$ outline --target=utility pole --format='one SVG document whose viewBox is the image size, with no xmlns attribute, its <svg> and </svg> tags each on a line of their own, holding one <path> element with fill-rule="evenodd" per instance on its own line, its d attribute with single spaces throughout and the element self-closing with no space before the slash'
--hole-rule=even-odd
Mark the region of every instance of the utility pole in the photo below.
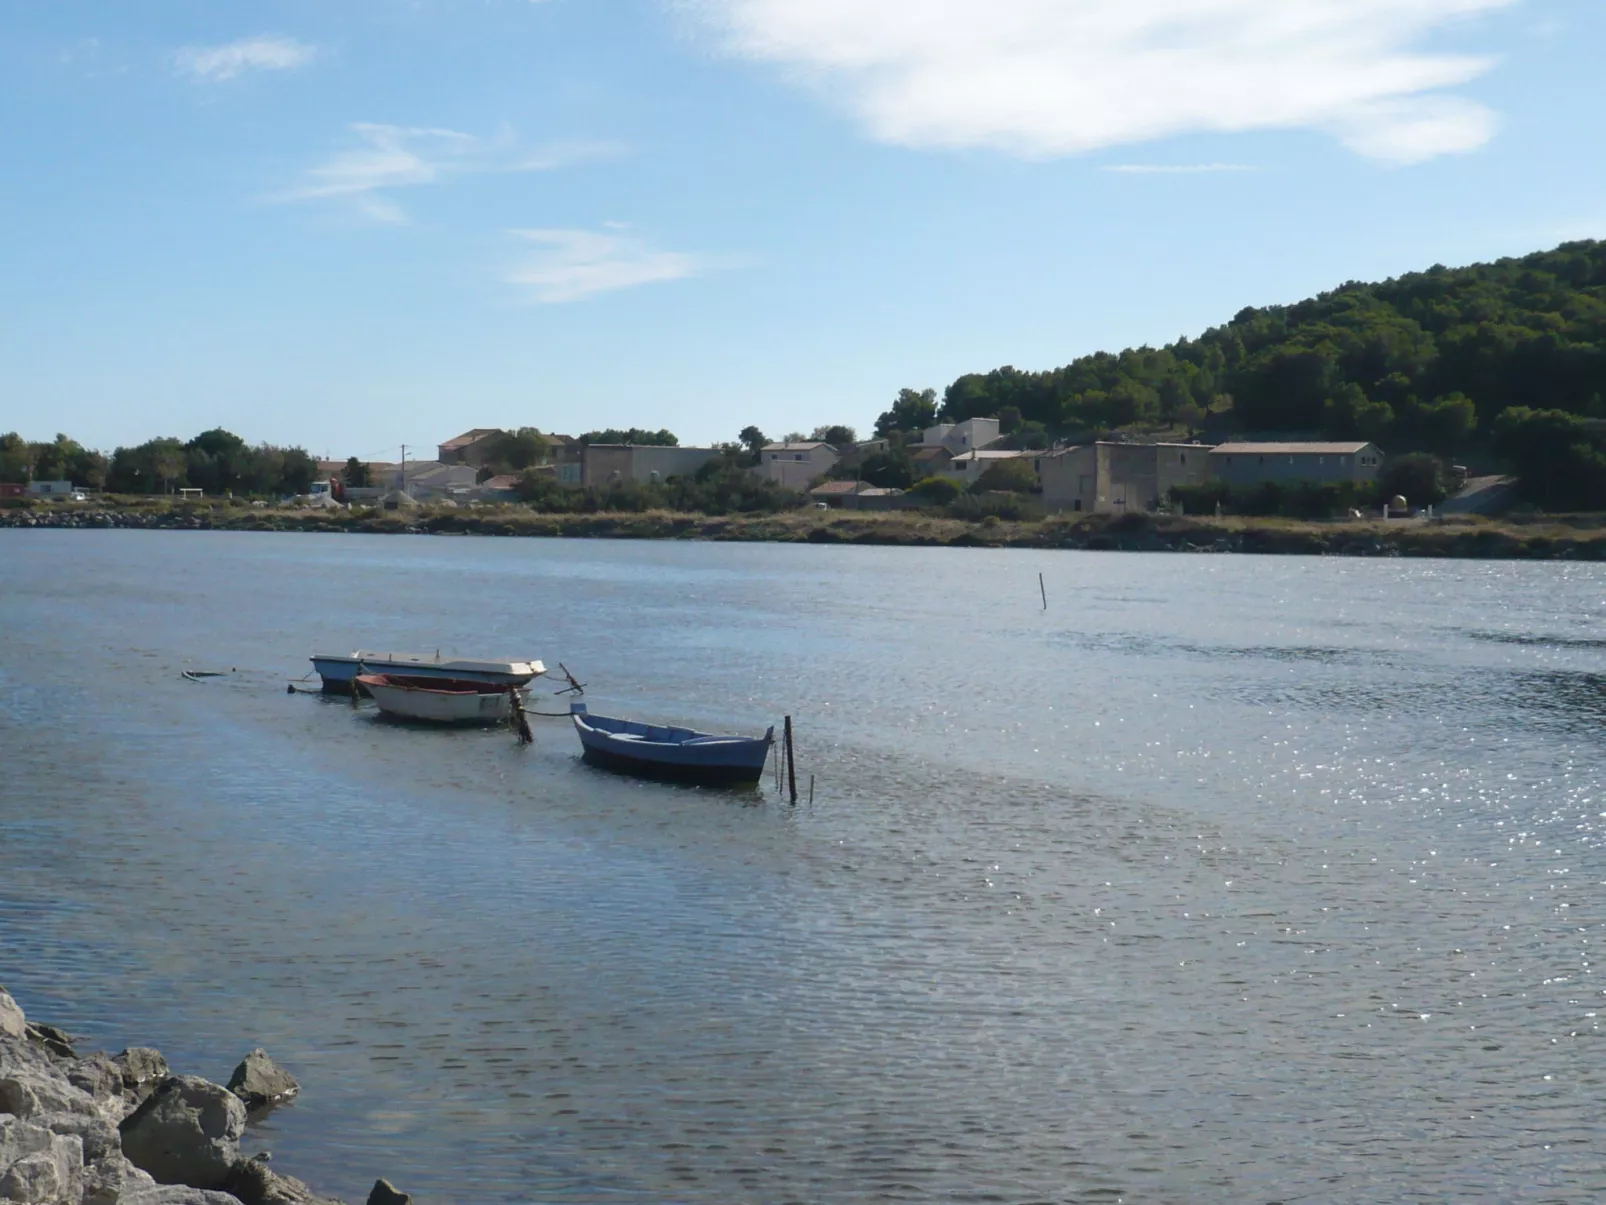
<svg viewBox="0 0 1606 1205">
<path fill-rule="evenodd" d="M 401 473 L 400 492 L 406 494 L 406 465 L 407 445 L 403 444 L 401 447 Z"/>
</svg>

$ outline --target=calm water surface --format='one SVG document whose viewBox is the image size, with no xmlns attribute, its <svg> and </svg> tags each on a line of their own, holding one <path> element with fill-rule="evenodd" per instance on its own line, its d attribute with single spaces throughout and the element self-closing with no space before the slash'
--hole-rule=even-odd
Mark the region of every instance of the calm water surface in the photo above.
<svg viewBox="0 0 1606 1205">
<path fill-rule="evenodd" d="M 1606 1065 L 1597 954 L 1606 937 L 1606 569 L 1583 565 L 207 533 L 0 531 L 0 977 L 32 1011 L 107 1047 L 153 1043 L 183 1069 L 219 1078 L 259 1042 L 300 1076 L 304 1096 L 255 1133 L 284 1170 L 357 1200 L 381 1173 L 427 1200 L 502 1202 L 1201 1202 L 1594 1201 L 1606 1196 Z M 595 710 L 748 730 L 796 715 L 801 773 L 817 778 L 814 805 L 632 783 L 585 768 L 565 722 L 544 720 L 530 749 L 501 732 L 419 732 L 286 687 L 312 652 L 361 646 L 561 659 L 586 681 Z M 194 685 L 182 668 L 236 670 Z"/>
</svg>

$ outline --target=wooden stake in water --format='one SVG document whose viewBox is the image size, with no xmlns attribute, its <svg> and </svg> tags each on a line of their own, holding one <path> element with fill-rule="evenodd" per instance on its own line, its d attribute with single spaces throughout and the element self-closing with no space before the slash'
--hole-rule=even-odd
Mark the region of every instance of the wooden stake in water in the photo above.
<svg viewBox="0 0 1606 1205">
<path fill-rule="evenodd" d="M 513 727 L 521 743 L 526 745 L 533 743 L 533 735 L 527 721 L 525 709 L 517 688 L 510 685 L 508 692 L 510 703 L 510 716 Z"/>
<path fill-rule="evenodd" d="M 815 777 L 812 773 L 809 778 L 809 789 L 808 802 L 811 808 L 814 801 Z"/>
<path fill-rule="evenodd" d="M 1043 574 L 1040 571 L 1039 576 L 1040 591 L 1042 596 L 1043 611 L 1047 610 L 1046 587 Z"/>
<path fill-rule="evenodd" d="M 798 798 L 795 768 L 795 754 L 793 736 L 793 725 L 792 718 L 789 714 L 784 720 L 784 735 L 790 803 L 795 806 Z"/>
</svg>

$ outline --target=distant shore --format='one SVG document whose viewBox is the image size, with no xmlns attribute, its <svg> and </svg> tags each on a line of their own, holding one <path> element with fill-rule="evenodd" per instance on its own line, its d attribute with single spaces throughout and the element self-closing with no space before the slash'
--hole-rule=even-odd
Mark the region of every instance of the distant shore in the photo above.
<svg viewBox="0 0 1606 1205">
<path fill-rule="evenodd" d="M 1433 520 L 1376 520 L 1315 521 L 1227 516 L 1221 519 L 1148 514 L 1059 516 L 1031 521 L 986 520 L 973 523 L 919 510 L 881 513 L 803 510 L 771 515 L 712 516 L 656 511 L 640 513 L 548 514 L 513 506 L 470 510 L 425 508 L 403 512 L 263 508 L 237 505 L 137 505 L 109 507 L 82 505 L 0 510 L 0 528 L 187 530 L 456 535 L 562 538 L 649 539 L 836 544 L 1317 555 L 1606 560 L 1606 515 L 1539 515 L 1493 519 L 1459 515 Z"/>
</svg>

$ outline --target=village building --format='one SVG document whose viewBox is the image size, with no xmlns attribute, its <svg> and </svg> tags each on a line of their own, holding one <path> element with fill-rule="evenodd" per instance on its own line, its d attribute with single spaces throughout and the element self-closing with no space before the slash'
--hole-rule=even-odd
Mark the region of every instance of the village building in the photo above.
<svg viewBox="0 0 1606 1205">
<path fill-rule="evenodd" d="M 943 474 L 966 488 L 974 486 L 988 469 L 1001 462 L 1020 459 L 1034 455 L 1016 450 L 996 449 L 978 449 L 953 455 L 943 469 Z"/>
<path fill-rule="evenodd" d="M 580 485 L 602 488 L 625 481 L 652 482 L 666 481 L 672 477 L 690 477 L 702 466 L 720 455 L 719 449 L 706 447 L 681 447 L 631 444 L 590 444 L 584 446 L 580 463 Z M 561 471 L 558 480 L 565 481 Z"/>
<path fill-rule="evenodd" d="M 936 425 L 924 430 L 920 447 L 941 447 L 956 455 L 989 447 L 997 442 L 1001 437 L 999 420 L 995 418 L 971 418 L 958 423 Z"/>
<path fill-rule="evenodd" d="M 68 481 L 32 481 L 26 485 L 25 490 L 28 497 L 43 499 L 52 499 L 69 498 L 77 492 L 73 484 Z"/>
<path fill-rule="evenodd" d="M 1049 510 L 1094 513 L 1154 512 L 1166 502 L 1172 487 L 1204 484 L 1210 471 L 1209 447 L 1195 444 L 1137 444 L 1097 442 L 1058 450 L 1031 453 L 1042 489 L 1042 501 Z"/>
<path fill-rule="evenodd" d="M 472 429 L 438 446 L 438 461 L 444 464 L 465 464 L 477 467 L 483 464 L 486 454 L 496 438 L 504 433 L 500 429 Z"/>
<path fill-rule="evenodd" d="M 1271 482 L 1328 484 L 1376 481 L 1381 471 L 1384 453 L 1373 443 L 1361 441 L 1328 442 L 1228 442 L 1210 450 L 1209 459 L 1212 477 L 1230 486 L 1245 487 Z"/>
<path fill-rule="evenodd" d="M 835 446 L 822 441 L 806 441 L 770 444 L 761 449 L 761 460 L 756 470 L 766 479 L 788 488 L 806 490 L 813 481 L 829 472 L 841 458 Z"/>
<path fill-rule="evenodd" d="M 823 504 L 834 509 L 883 510 L 899 509 L 906 505 L 906 492 L 899 489 L 877 487 L 863 481 L 826 481 L 808 491 L 811 499 L 817 504 Z"/>
</svg>

